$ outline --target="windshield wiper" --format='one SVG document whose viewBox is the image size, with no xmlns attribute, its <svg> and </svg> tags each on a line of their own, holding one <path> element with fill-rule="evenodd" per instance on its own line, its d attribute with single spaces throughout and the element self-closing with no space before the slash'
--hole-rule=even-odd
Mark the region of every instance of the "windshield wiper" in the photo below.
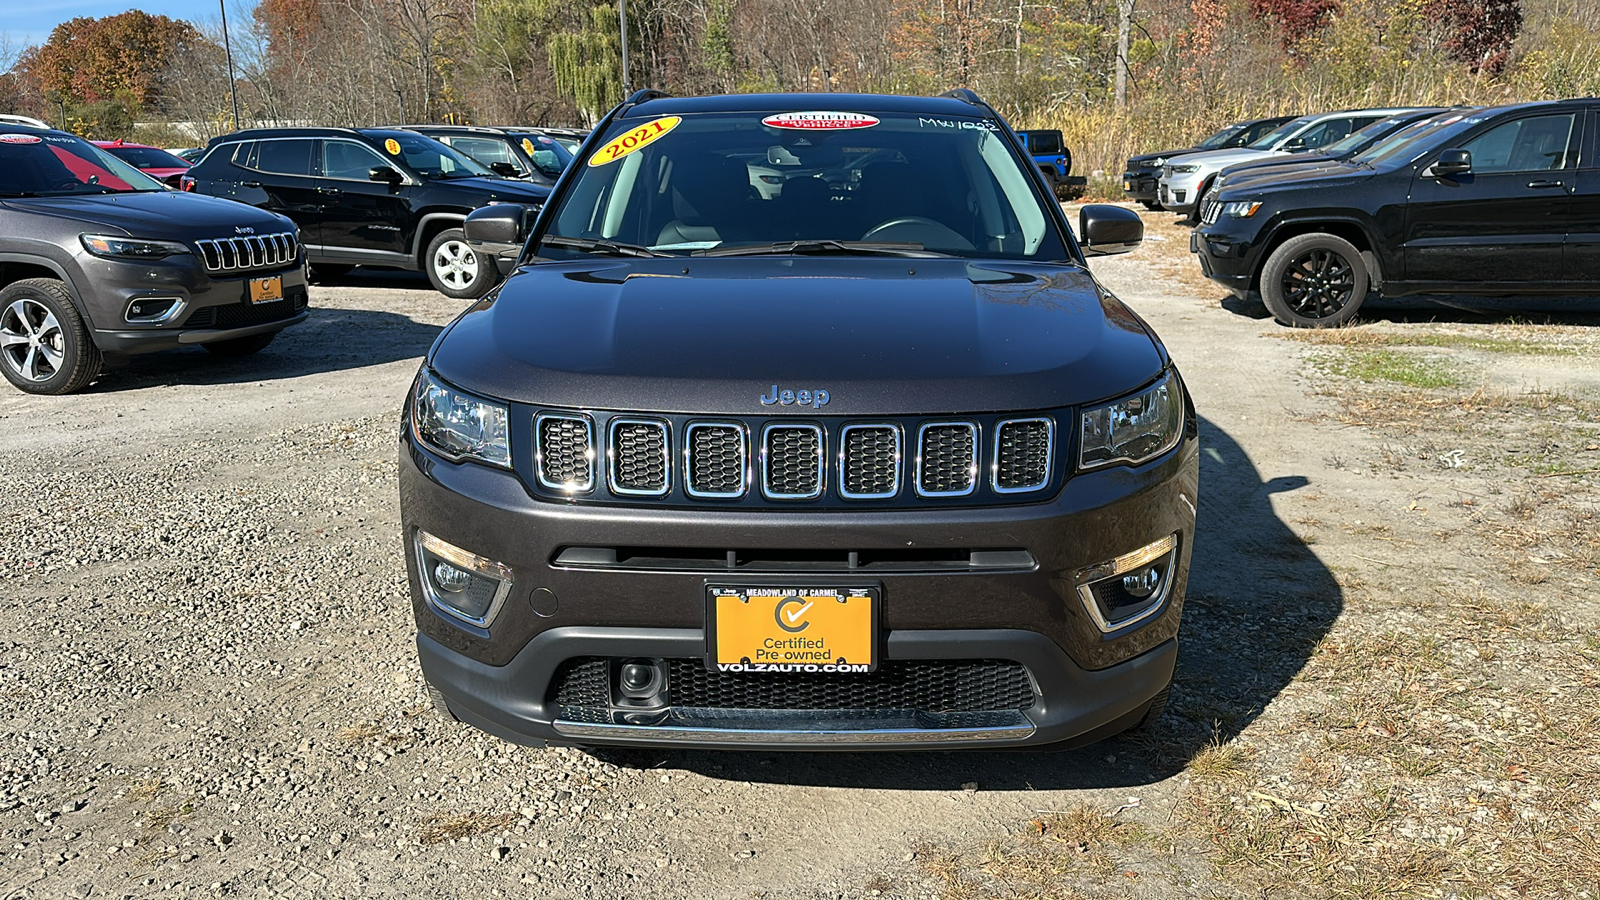
<svg viewBox="0 0 1600 900">
<path fill-rule="evenodd" d="M 945 257 L 949 255 L 925 250 L 924 244 L 913 242 L 877 242 L 824 239 L 787 241 L 768 244 L 716 248 L 695 252 L 690 255 L 711 257 L 780 254 L 815 254 L 822 255 L 838 253 L 847 254 L 929 257 Z"/>
<path fill-rule="evenodd" d="M 644 246 L 601 240 L 546 235 L 540 243 L 558 247 L 564 247 L 591 253 L 604 253 L 612 255 L 634 257 L 663 257 L 672 255 L 656 252 Z"/>
</svg>

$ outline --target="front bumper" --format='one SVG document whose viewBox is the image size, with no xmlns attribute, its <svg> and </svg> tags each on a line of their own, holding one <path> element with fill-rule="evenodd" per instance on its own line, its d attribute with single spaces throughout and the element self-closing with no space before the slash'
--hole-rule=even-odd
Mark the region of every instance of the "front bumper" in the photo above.
<svg viewBox="0 0 1600 900">
<path fill-rule="evenodd" d="M 1192 230 L 1190 236 L 1190 252 L 1195 254 L 1206 277 L 1223 285 L 1237 296 L 1243 297 L 1252 289 L 1258 252 L 1255 242 L 1248 237 L 1232 234 L 1217 224 Z"/>
<path fill-rule="evenodd" d="M 307 319 L 308 294 L 304 269 L 299 263 L 282 268 L 227 275 L 208 275 L 196 256 L 183 255 L 152 263 L 140 263 L 83 256 L 77 287 L 94 325 L 93 340 L 103 352 L 127 355 L 140 354 L 282 330 Z M 173 316 L 161 322 L 127 322 L 127 310 L 138 300 L 174 299 L 182 305 Z M 248 298 L 250 280 L 273 277 L 281 279 L 282 300 L 252 305 Z"/>
<path fill-rule="evenodd" d="M 1167 210 L 1186 215 L 1195 211 L 1198 200 L 1197 194 L 1204 178 L 1199 172 L 1193 174 L 1163 175 L 1159 183 L 1159 203 Z"/>
<path fill-rule="evenodd" d="M 434 457 L 405 436 L 400 441 L 400 487 L 403 530 L 422 670 L 459 718 L 517 742 L 819 748 L 845 746 L 1019 746 L 1093 739 L 1136 724 L 1153 697 L 1170 681 L 1194 527 L 1199 448 L 1191 416 L 1188 434 L 1173 452 L 1138 469 L 1116 468 L 1072 477 L 1050 501 L 1015 506 L 894 510 L 791 511 L 584 506 L 534 499 L 514 473 Z M 1002 716 L 938 718 L 939 710 L 888 710 L 865 719 L 822 712 L 678 709 L 649 723 L 562 719 L 553 692 L 559 667 L 576 657 L 704 659 L 707 654 L 705 586 L 727 582 L 776 586 L 870 584 L 881 592 L 879 635 L 883 660 L 1010 660 L 1024 665 L 1037 695 L 1032 706 Z M 1035 564 L 987 571 L 879 571 L 819 568 L 748 570 L 731 567 L 630 568 L 625 564 L 582 566 L 555 560 L 572 547 L 661 547 L 756 550 L 776 559 L 823 552 L 956 548 L 1028 551 Z M 412 541 L 418 529 L 512 569 L 513 589 L 488 629 L 471 629 L 449 622 L 424 599 Z M 1166 600 L 1151 617 L 1107 634 L 1093 622 L 1076 589 L 1074 573 L 1171 535 L 1179 542 Z"/>
<path fill-rule="evenodd" d="M 1157 202 L 1159 197 L 1159 176 L 1153 171 L 1145 170 L 1143 171 L 1128 171 L 1123 174 L 1123 188 L 1126 195 L 1133 200 L 1143 202 Z"/>
</svg>

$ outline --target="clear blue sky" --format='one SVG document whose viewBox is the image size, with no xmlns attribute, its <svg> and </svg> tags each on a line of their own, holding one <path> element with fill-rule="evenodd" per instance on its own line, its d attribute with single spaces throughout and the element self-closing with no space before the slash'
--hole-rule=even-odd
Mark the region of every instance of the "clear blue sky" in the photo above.
<svg viewBox="0 0 1600 900">
<path fill-rule="evenodd" d="M 77 17 L 103 17 L 118 14 L 136 8 L 152 14 L 194 21 L 220 18 L 217 0 L 0 0 L 0 32 L 6 33 L 13 47 L 18 49 L 29 44 L 43 43 L 58 24 Z M 249 0 L 229 0 L 228 11 L 231 27 L 235 16 L 255 4 Z"/>
</svg>

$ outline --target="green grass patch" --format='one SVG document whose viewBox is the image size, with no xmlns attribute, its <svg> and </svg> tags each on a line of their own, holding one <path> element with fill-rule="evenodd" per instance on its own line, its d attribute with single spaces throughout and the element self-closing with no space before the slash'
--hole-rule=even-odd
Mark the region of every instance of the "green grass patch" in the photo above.
<svg viewBox="0 0 1600 900">
<path fill-rule="evenodd" d="M 1457 386 L 1459 381 L 1452 369 L 1443 361 L 1400 351 L 1377 349 L 1364 349 L 1347 352 L 1327 360 L 1328 369 L 1338 375 L 1365 381 L 1383 381 L 1420 389 L 1437 389 Z"/>
<path fill-rule="evenodd" d="M 1466 349 L 1492 353 L 1539 356 L 1578 356 L 1578 348 L 1552 344 L 1529 338 L 1514 338 L 1451 333 L 1417 334 L 1402 334 L 1350 328 L 1346 329 L 1323 329 L 1276 332 L 1274 336 L 1306 343 L 1352 347 L 1428 347 L 1450 349 Z"/>
</svg>

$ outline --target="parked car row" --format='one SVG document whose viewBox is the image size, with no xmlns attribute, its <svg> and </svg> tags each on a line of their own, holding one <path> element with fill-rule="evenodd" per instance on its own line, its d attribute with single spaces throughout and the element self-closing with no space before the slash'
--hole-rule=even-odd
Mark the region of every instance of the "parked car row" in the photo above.
<svg viewBox="0 0 1600 900">
<path fill-rule="evenodd" d="M 1242 297 L 1256 291 L 1279 323 L 1303 327 L 1335 326 L 1351 320 L 1369 295 L 1497 298 L 1485 304 L 1531 306 L 1557 298 L 1591 298 L 1600 291 L 1600 146 L 1600 99 L 1524 103 L 1477 109 L 1387 110 L 1364 130 L 1328 145 L 1324 154 L 1240 159 L 1212 174 L 1209 188 L 1184 199 L 1199 219 L 1190 244 L 1205 274 Z M 1216 170 L 1214 155 L 1175 156 L 1176 163 Z"/>
</svg>

